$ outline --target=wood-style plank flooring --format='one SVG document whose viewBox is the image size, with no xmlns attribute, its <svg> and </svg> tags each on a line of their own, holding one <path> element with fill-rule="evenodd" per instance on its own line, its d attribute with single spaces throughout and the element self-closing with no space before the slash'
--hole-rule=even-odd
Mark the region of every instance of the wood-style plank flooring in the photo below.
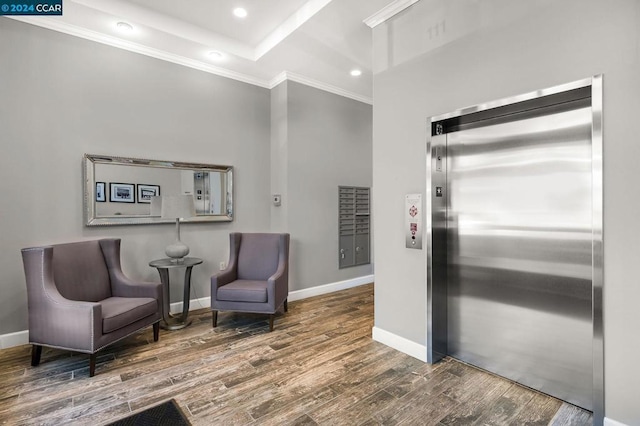
<svg viewBox="0 0 640 426">
<path fill-rule="evenodd" d="M 30 347 L 26 345 L 0 351 L 0 423 L 12 425 L 33 424 L 53 425 L 68 424 L 95 425 L 106 424 L 174 397 L 193 425 L 397 425 L 591 425 L 591 413 L 452 359 L 431 366 L 372 340 L 373 312 L 373 284 L 355 288 L 291 303 L 287 314 L 277 316 L 274 331 L 269 334 L 266 316 L 220 313 L 217 329 L 211 328 L 211 313 L 206 309 L 192 312 L 193 325 L 180 331 L 161 331 L 160 341 L 154 344 L 150 328 L 134 335 L 105 350 L 99 355 L 95 377 L 88 377 L 88 355 L 44 348 L 40 367 L 30 367 Z"/>
</svg>

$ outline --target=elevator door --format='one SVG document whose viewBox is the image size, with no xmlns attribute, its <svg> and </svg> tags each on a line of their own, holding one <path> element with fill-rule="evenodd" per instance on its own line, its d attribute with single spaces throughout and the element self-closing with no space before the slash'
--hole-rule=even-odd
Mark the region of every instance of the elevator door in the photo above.
<svg viewBox="0 0 640 426">
<path fill-rule="evenodd" d="M 448 353 L 454 357 L 588 409 L 592 409 L 593 369 L 592 354 L 592 203 L 591 108 L 587 107 L 510 122 L 448 133 L 446 137 L 447 175 L 446 205 Z"/>
</svg>

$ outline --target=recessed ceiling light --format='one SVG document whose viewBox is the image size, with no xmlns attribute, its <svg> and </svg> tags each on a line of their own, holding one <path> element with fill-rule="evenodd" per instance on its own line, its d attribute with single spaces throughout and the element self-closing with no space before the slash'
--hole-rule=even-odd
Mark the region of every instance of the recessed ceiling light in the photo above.
<svg viewBox="0 0 640 426">
<path fill-rule="evenodd" d="M 126 22 L 121 21 L 116 24 L 116 28 L 120 31 L 122 32 L 129 33 L 133 31 L 133 26 L 130 24 Z"/>
<path fill-rule="evenodd" d="M 362 73 L 362 71 L 358 69 L 354 69 L 350 71 L 351 76 L 357 77 L 361 75 Z"/>
<path fill-rule="evenodd" d="M 246 9 L 240 7 L 233 9 L 233 14 L 237 17 L 241 18 L 245 18 L 248 14 Z"/>
<path fill-rule="evenodd" d="M 208 57 L 211 59 L 216 60 L 220 60 L 224 58 L 224 56 L 221 52 L 217 51 L 211 51 L 208 53 Z"/>
</svg>

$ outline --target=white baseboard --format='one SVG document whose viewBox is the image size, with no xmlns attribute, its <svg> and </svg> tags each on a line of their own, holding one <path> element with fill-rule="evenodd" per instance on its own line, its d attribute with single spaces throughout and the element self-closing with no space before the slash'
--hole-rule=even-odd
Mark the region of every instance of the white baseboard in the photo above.
<svg viewBox="0 0 640 426">
<path fill-rule="evenodd" d="M 29 343 L 29 334 L 27 330 L 22 331 L 0 335 L 0 349 L 6 349 L 12 347 L 23 345 Z"/>
<path fill-rule="evenodd" d="M 289 291 L 288 301 L 290 302 L 330 293 L 355 287 L 366 284 L 371 284 L 374 280 L 374 275 L 368 275 L 366 276 L 358 277 L 351 279 L 327 284 L 305 289 L 293 291 Z"/>
<path fill-rule="evenodd" d="M 427 360 L 427 348 L 424 346 L 397 335 L 377 327 L 372 327 L 372 336 L 373 340 L 377 341 L 417 359 L 426 362 Z"/>
<path fill-rule="evenodd" d="M 606 417 L 605 417 L 603 422 L 604 426 L 627 426 L 626 424 L 610 419 Z"/>
<path fill-rule="evenodd" d="M 290 302 L 330 293 L 355 287 L 366 284 L 372 283 L 374 280 L 374 275 L 368 275 L 366 276 L 358 277 L 351 279 L 322 285 L 306 289 L 298 290 L 289 292 L 288 301 Z M 190 306 L 189 311 L 206 308 L 210 308 L 210 296 L 197 299 L 192 299 L 190 302 Z M 173 313 L 178 313 L 182 312 L 183 302 L 175 302 L 170 305 L 170 311 Z"/>
<path fill-rule="evenodd" d="M 311 288 L 293 291 L 289 293 L 288 301 L 300 300 L 315 296 L 326 294 L 370 283 L 374 281 L 374 275 L 368 275 L 348 280 L 322 285 Z M 25 344 L 28 344 L 28 330 L 0 335 L 0 349 L 4 349 Z M 207 308 L 210 308 L 210 297 L 204 297 L 190 300 L 189 311 Z M 175 314 L 182 312 L 183 302 L 170 303 L 170 311 Z"/>
<path fill-rule="evenodd" d="M 210 297 L 203 297 L 198 299 L 191 299 L 189 303 L 189 311 L 197 310 L 211 307 Z M 183 302 L 182 301 L 178 302 L 170 303 L 170 311 L 172 314 L 181 313 L 183 308 Z"/>
</svg>

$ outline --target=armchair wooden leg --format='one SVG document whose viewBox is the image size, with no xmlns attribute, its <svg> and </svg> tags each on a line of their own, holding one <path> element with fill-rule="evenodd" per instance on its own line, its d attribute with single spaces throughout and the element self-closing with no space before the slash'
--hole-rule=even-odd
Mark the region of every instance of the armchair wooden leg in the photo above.
<svg viewBox="0 0 640 426">
<path fill-rule="evenodd" d="M 39 365 L 42 351 L 42 346 L 38 345 L 32 345 L 32 354 L 31 365 L 33 366 L 37 366 Z"/>
<path fill-rule="evenodd" d="M 89 375 L 90 377 L 94 377 L 95 373 L 96 361 L 96 353 L 92 353 L 91 355 L 90 353 L 90 358 Z"/>
<path fill-rule="evenodd" d="M 159 334 L 160 324 L 161 323 L 157 322 L 153 324 L 153 334 L 154 342 L 158 342 L 159 338 Z"/>
<path fill-rule="evenodd" d="M 213 328 L 217 327 L 217 321 L 218 311 L 214 310 L 213 312 L 212 310 L 212 324 Z"/>
<path fill-rule="evenodd" d="M 288 312 L 288 301 L 289 300 L 285 299 L 284 304 L 284 312 Z"/>
<path fill-rule="evenodd" d="M 270 332 L 272 332 L 274 327 L 274 320 L 275 314 L 270 314 L 269 318 L 269 322 Z"/>
</svg>

